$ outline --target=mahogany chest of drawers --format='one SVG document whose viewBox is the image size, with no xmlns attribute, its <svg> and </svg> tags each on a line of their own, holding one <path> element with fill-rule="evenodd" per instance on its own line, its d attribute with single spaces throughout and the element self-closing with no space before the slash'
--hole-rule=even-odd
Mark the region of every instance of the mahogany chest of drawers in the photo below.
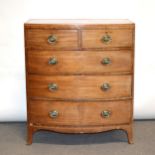
<svg viewBox="0 0 155 155">
<path fill-rule="evenodd" d="M 133 110 L 133 97 L 134 67 L 134 38 L 135 24 L 128 20 L 30 20 L 24 24 L 25 32 L 26 81 L 27 93 L 27 126 L 28 136 L 27 143 L 31 145 L 33 133 L 39 130 L 48 130 L 56 132 L 69 133 L 94 133 L 117 129 L 120 129 L 126 131 L 129 143 L 133 142 L 132 128 Z"/>
</svg>

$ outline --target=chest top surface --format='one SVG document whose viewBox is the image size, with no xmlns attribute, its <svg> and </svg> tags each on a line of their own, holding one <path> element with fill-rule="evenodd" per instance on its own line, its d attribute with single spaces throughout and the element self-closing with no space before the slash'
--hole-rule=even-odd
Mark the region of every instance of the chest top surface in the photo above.
<svg viewBox="0 0 155 155">
<path fill-rule="evenodd" d="M 73 19 L 29 19 L 25 24 L 25 28 L 43 28 L 41 27 L 48 28 L 55 28 L 59 29 L 60 28 L 79 29 L 81 28 L 85 29 L 90 28 L 106 28 L 108 25 L 108 28 L 130 28 L 128 29 L 133 28 L 134 24 L 134 23 L 127 19 L 75 19 L 77 20 Z"/>
</svg>

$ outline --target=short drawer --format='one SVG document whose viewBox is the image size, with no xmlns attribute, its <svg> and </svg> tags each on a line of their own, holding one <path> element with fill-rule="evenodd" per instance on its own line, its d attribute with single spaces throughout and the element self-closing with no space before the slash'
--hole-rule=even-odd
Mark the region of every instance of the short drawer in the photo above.
<svg viewBox="0 0 155 155">
<path fill-rule="evenodd" d="M 31 97 L 47 98 L 56 99 L 75 99 L 73 100 L 80 99 L 105 99 L 114 98 L 127 97 L 131 97 L 131 84 L 132 76 L 128 75 L 118 76 L 119 75 L 107 76 L 84 76 L 80 75 L 76 76 L 49 76 L 29 75 L 28 78 L 28 95 Z"/>
<path fill-rule="evenodd" d="M 99 51 L 55 51 L 50 52 L 48 51 L 39 51 L 41 52 L 35 51 L 29 51 L 28 54 L 28 69 L 29 73 L 33 73 L 44 74 L 48 75 L 49 74 L 98 74 L 116 72 L 131 72 L 132 68 L 132 52 L 130 51 L 107 51 L 103 52 Z"/>
<path fill-rule="evenodd" d="M 83 48 L 105 48 L 110 47 L 115 48 L 128 47 L 132 47 L 133 38 L 133 34 L 131 29 L 112 29 L 110 30 L 83 30 L 82 33 L 82 44 Z"/>
<path fill-rule="evenodd" d="M 45 101 L 31 100 L 29 106 L 29 114 L 30 122 L 35 124 L 48 125 L 71 125 L 80 126 L 85 125 L 83 126 L 104 125 L 112 125 L 129 123 L 131 119 L 131 114 L 132 108 L 131 110 L 132 105 L 130 100 L 124 101 L 99 102 L 77 102 L 49 101 Z"/>
<path fill-rule="evenodd" d="M 50 49 L 48 50 L 55 49 L 77 49 L 78 47 L 78 35 L 77 30 L 48 30 L 34 29 L 30 30 L 32 29 L 28 30 L 26 34 L 27 36 L 26 44 L 27 48 L 36 49 Z"/>
</svg>

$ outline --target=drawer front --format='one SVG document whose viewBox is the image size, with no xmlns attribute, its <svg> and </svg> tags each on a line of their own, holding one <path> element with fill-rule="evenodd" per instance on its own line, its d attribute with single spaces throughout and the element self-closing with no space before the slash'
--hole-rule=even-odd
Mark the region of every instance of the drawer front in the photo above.
<svg viewBox="0 0 155 155">
<path fill-rule="evenodd" d="M 50 49 L 62 49 L 69 48 L 74 49 L 78 48 L 78 35 L 77 30 L 40 30 L 34 29 L 36 30 L 28 30 L 27 35 L 27 44 L 26 44 L 28 48 L 35 49 Z"/>
<path fill-rule="evenodd" d="M 75 125 L 79 126 L 86 125 L 90 126 L 97 125 L 112 125 L 129 123 L 131 119 L 131 101 L 121 101 L 101 102 L 68 102 L 48 101 L 43 101 L 31 100 L 29 106 L 29 114 L 30 122 L 38 124 L 50 125 Z"/>
<path fill-rule="evenodd" d="M 115 47 L 119 48 L 120 47 L 131 47 L 132 45 L 132 39 L 133 37 L 132 30 L 124 29 L 117 29 L 115 30 L 83 30 L 82 33 L 82 42 L 83 48 L 100 48 Z"/>
<path fill-rule="evenodd" d="M 132 52 L 130 51 L 109 51 L 103 52 L 87 51 L 81 52 L 83 51 L 61 51 L 57 52 L 51 51 L 53 52 L 43 51 L 40 52 L 36 51 L 29 51 L 28 54 L 28 69 L 30 73 L 49 74 L 97 74 L 115 72 L 130 72 L 132 69 Z"/>
<path fill-rule="evenodd" d="M 114 98 L 127 97 L 131 97 L 131 77 L 130 75 L 118 76 L 70 76 L 47 76 L 29 75 L 28 78 L 28 84 L 29 82 L 28 89 L 28 95 L 32 97 L 46 98 L 59 99 L 103 99 Z"/>
</svg>

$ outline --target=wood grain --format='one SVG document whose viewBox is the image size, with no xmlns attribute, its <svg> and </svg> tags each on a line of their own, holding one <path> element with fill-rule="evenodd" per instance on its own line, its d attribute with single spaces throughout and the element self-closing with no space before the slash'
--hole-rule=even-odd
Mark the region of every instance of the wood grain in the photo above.
<svg viewBox="0 0 155 155">
<path fill-rule="evenodd" d="M 37 29 L 33 30 L 29 29 L 27 33 L 27 48 L 41 50 L 41 49 L 45 50 L 62 49 L 69 48 L 74 49 L 78 48 L 78 37 L 77 30 L 51 30 L 53 29 L 47 30 L 43 30 Z M 57 42 L 54 44 L 50 44 L 48 41 L 48 37 L 51 35 L 55 35 L 57 38 Z"/>
<path fill-rule="evenodd" d="M 126 131 L 129 143 L 133 143 L 133 133 L 132 129 L 133 123 L 133 112 L 134 90 L 134 55 L 135 33 L 135 24 L 128 20 L 30 20 L 24 24 L 25 34 L 25 51 L 26 73 L 27 103 L 27 143 L 31 145 L 34 132 L 41 130 L 47 130 L 65 133 L 94 133 L 117 129 L 121 129 Z M 49 36 L 55 34 L 58 39 L 56 44 L 50 45 L 47 40 Z M 110 35 L 113 39 L 108 43 L 106 44 L 100 41 L 104 34 Z M 111 117 L 105 119 L 101 117 L 101 112 L 104 110 L 111 110 Z M 52 110 L 59 110 L 59 116 L 54 119 L 50 118 L 48 113 Z M 55 91 L 51 91 L 47 88 L 50 83 L 54 83 L 58 84 L 58 89 Z M 56 57 L 59 62 L 55 65 L 49 65 L 48 62 L 50 57 Z M 109 83 L 111 88 L 107 91 L 102 91 L 100 86 L 104 83 Z M 102 65 L 101 60 L 106 57 L 110 58 L 111 62 L 109 65 Z"/>
<path fill-rule="evenodd" d="M 50 51 L 52 52 L 44 51 L 29 51 L 28 54 L 28 65 L 29 73 L 42 74 L 46 75 L 61 74 L 96 74 L 113 73 L 117 73 L 128 72 L 128 73 L 132 72 L 132 52 L 130 51 L 96 51 L 83 51 L 85 52 L 77 51 Z M 54 65 L 49 65 L 48 63 L 51 57 L 52 59 L 53 57 L 57 59 L 58 63 Z M 106 65 L 101 62 L 105 58 L 109 58 L 111 62 L 110 64 Z"/>
<path fill-rule="evenodd" d="M 120 47 L 131 47 L 132 45 L 132 30 L 125 30 L 121 29 L 115 30 L 108 30 L 104 29 L 106 30 L 83 30 L 82 33 L 82 47 L 85 48 L 103 48 Z M 107 34 L 112 38 L 111 42 L 107 43 L 103 43 L 101 40 L 104 35 L 108 35 Z"/>
<path fill-rule="evenodd" d="M 56 19 L 56 20 L 54 19 L 50 20 L 52 19 L 46 20 L 48 19 L 34 19 L 27 21 L 24 25 L 26 30 L 27 29 L 68 29 L 88 29 L 121 29 L 119 28 L 126 29 L 132 29 L 134 27 L 134 23 L 129 20 L 125 19 L 121 20 L 111 19 L 82 19 L 70 20 L 62 19 L 60 20 Z"/>
<path fill-rule="evenodd" d="M 130 121 L 131 106 L 131 102 L 130 100 L 124 101 L 102 102 L 70 102 L 50 101 L 43 101 L 31 100 L 30 103 L 30 107 L 29 111 L 30 115 L 30 121 L 32 124 L 51 125 L 61 125 L 66 126 L 64 125 L 77 126 L 84 126 L 103 125 L 112 125 L 129 123 Z M 111 114 L 109 118 L 104 118 L 101 116 L 101 112 L 105 110 L 107 110 L 111 112 Z M 51 118 L 48 113 L 52 111 L 55 110 L 59 113 L 57 118 Z"/>
<path fill-rule="evenodd" d="M 52 98 L 53 99 L 102 99 L 124 97 L 130 97 L 131 95 L 131 77 L 130 75 L 118 76 L 47 76 L 29 75 L 28 79 L 29 81 L 28 95 L 32 97 Z M 56 83 L 58 86 L 58 90 L 54 91 L 50 91 L 47 86 L 51 83 Z M 109 83 L 111 88 L 107 91 L 103 91 L 100 86 L 104 83 Z"/>
</svg>

